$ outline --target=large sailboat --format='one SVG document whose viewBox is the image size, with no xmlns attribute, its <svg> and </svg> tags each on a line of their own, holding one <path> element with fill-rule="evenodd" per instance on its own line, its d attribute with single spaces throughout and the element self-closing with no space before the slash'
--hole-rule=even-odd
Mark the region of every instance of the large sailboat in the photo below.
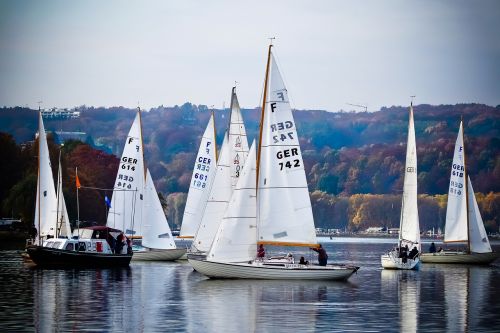
<svg viewBox="0 0 500 333">
<path fill-rule="evenodd" d="M 397 248 L 386 253 L 381 256 L 381 263 L 384 269 L 417 269 L 420 261 L 418 254 L 421 250 L 420 239 L 419 221 L 417 201 L 417 162 L 416 145 L 412 102 L 410 106 L 409 117 L 408 134 L 406 156 L 406 160 L 400 222 L 400 230 Z M 414 248 L 419 251 L 414 256 L 408 256 L 408 252 Z"/>
<path fill-rule="evenodd" d="M 319 247 L 316 238 L 311 205 L 299 143 L 287 92 L 274 58 L 271 43 L 269 47 L 260 130 L 260 141 L 258 152 L 254 142 L 251 147 L 242 175 L 238 181 L 214 240 L 206 259 L 187 258 L 195 270 L 211 278 L 274 279 L 327 280 L 346 280 L 360 267 L 346 265 L 329 265 L 323 266 L 295 263 L 292 257 L 280 258 L 257 258 L 257 245 Z"/>
<path fill-rule="evenodd" d="M 201 140 L 194 166 L 184 212 L 179 238 L 184 239 L 192 239 L 194 238 L 202 220 L 204 209 L 206 205 L 216 171 L 217 155 L 215 125 L 214 114 L 212 113 Z"/>
<path fill-rule="evenodd" d="M 39 159 L 35 217 L 35 227 L 38 233 L 37 238 L 33 245 L 29 245 L 26 250 L 31 260 L 38 266 L 65 267 L 104 267 L 127 266 L 133 254 L 127 253 L 125 246 L 124 253 L 115 253 L 114 245 L 121 231 L 114 229 L 103 227 L 80 228 L 74 231 L 74 237 L 72 234 L 62 190 L 62 171 L 60 161 L 59 165 L 57 195 L 55 191 L 45 130 L 41 113 L 39 113 Z"/>
<path fill-rule="evenodd" d="M 461 120 L 455 147 L 449 187 L 444 240 L 445 243 L 467 243 L 467 248 L 463 251 L 458 250 L 454 251 L 447 250 L 434 253 L 425 253 L 421 255 L 421 261 L 425 263 L 470 264 L 489 264 L 499 257 L 499 253 L 493 252 L 492 251 L 474 193 L 471 181 L 466 168 L 463 125 Z"/>
<path fill-rule="evenodd" d="M 217 162 L 216 171 L 207 201 L 202 216 L 200 224 L 193 241 L 188 257 L 193 255 L 204 256 L 210 248 L 229 201 L 234 188 L 239 177 L 248 154 L 248 143 L 245 128 L 235 90 L 233 86 L 231 98 L 231 110 L 228 130 L 226 131 L 223 142 Z"/>
</svg>

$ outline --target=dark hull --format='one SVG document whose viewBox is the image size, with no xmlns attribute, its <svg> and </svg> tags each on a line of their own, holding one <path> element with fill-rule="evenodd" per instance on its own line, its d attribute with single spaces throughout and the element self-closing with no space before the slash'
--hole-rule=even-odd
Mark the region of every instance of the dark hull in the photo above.
<svg viewBox="0 0 500 333">
<path fill-rule="evenodd" d="M 32 261 L 38 266 L 49 267 L 85 267 L 89 268 L 96 267 L 104 268 L 113 267 L 124 267 L 128 266 L 132 258 L 132 254 L 108 254 L 70 251 L 37 246 L 30 246 L 26 249 Z"/>
</svg>

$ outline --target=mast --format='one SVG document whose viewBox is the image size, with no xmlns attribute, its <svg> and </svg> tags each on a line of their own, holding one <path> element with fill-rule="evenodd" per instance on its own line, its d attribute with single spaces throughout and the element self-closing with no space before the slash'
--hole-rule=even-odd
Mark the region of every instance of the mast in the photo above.
<svg viewBox="0 0 500 333">
<path fill-rule="evenodd" d="M 260 161 L 262 142 L 262 137 L 264 117 L 266 100 L 267 96 L 267 90 L 269 74 L 270 61 L 271 57 L 272 42 L 274 38 L 275 37 L 271 38 L 270 39 L 270 43 L 268 51 L 268 56 L 266 68 L 265 81 L 263 99 L 261 113 L 261 117 L 259 135 L 259 142 L 257 155 L 256 174 L 256 190 L 257 190 L 259 179 L 259 173 Z"/>
<path fill-rule="evenodd" d="M 467 173 L 466 162 L 465 144 L 464 135 L 463 117 L 461 115 L 461 120 L 460 125 L 462 128 L 462 140 L 463 144 L 462 148 L 463 154 L 464 179 L 465 194 L 466 202 L 466 210 L 467 232 L 467 241 L 468 251 L 469 253 L 471 248 L 470 245 L 470 229 L 469 208 L 468 177 Z"/>
<path fill-rule="evenodd" d="M 144 156 L 144 147 L 143 140 L 142 125 L 141 110 L 139 106 L 138 106 L 139 124 L 140 139 L 142 152 L 143 168 L 144 176 L 144 180 L 146 180 L 146 164 Z"/>
<path fill-rule="evenodd" d="M 38 238 L 38 245 L 44 245 L 42 244 L 41 243 L 41 202 L 40 193 L 41 189 L 40 176 L 40 165 L 41 161 L 40 156 L 41 134 L 41 129 L 40 131 L 41 124 L 42 114 L 41 116 L 40 103 L 39 106 L 39 129 L 38 156 L 38 179 L 37 177 L 38 187 L 37 185 L 38 191 L 37 195 L 38 199 L 38 230 L 37 234 Z"/>
<path fill-rule="evenodd" d="M 214 140 L 214 144 L 215 154 L 216 166 L 217 164 L 218 158 L 218 154 L 216 140 L 216 130 L 215 121 L 214 110 L 212 107 L 211 116 L 213 119 L 213 124 Z"/>
</svg>

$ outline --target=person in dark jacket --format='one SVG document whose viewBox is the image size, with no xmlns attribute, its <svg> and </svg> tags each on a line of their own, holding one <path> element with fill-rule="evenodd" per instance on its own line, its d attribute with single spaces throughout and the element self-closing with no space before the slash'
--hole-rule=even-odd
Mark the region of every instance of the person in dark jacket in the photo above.
<svg viewBox="0 0 500 333">
<path fill-rule="evenodd" d="M 429 253 L 436 253 L 436 247 L 434 242 L 432 242 L 429 248 Z"/>
<path fill-rule="evenodd" d="M 328 255 L 324 249 L 320 243 L 318 248 L 310 248 L 314 251 L 318 253 L 318 261 L 320 266 L 326 266 L 327 264 Z"/>
<path fill-rule="evenodd" d="M 257 258 L 258 258 L 262 260 L 264 259 L 265 255 L 265 249 L 262 244 L 260 244 L 257 251 Z"/>
</svg>

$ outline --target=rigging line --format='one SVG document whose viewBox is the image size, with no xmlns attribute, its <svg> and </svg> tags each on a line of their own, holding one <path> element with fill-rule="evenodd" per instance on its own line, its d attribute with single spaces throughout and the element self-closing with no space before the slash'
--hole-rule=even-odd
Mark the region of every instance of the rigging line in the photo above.
<svg viewBox="0 0 500 333">
<path fill-rule="evenodd" d="M 127 191 L 137 191 L 137 189 L 132 190 L 126 189 L 116 189 L 110 188 L 112 189 L 106 188 L 91 187 L 87 186 L 80 186 L 80 189 L 91 189 L 95 190 L 110 191 L 116 191 L 114 192 L 122 191 L 126 192 Z"/>
</svg>

